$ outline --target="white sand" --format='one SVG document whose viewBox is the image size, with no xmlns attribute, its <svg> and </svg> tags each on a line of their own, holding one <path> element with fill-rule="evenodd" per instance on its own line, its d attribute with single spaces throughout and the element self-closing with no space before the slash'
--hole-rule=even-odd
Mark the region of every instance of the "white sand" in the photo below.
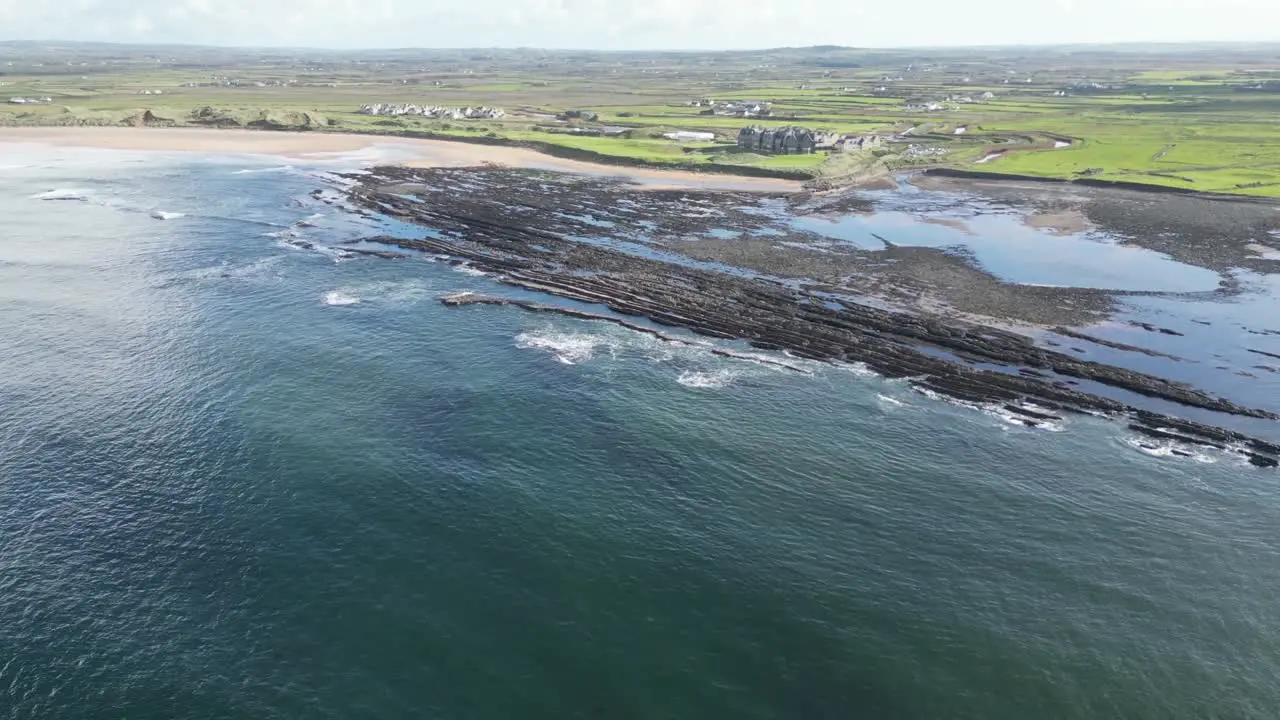
<svg viewBox="0 0 1280 720">
<path fill-rule="evenodd" d="M 279 156 L 303 161 L 338 159 L 344 154 L 372 150 L 389 152 L 401 164 L 417 167 L 462 167 L 486 164 L 628 178 L 646 189 L 693 188 L 795 193 L 802 185 L 796 181 L 608 165 L 558 158 L 525 148 L 370 135 L 328 133 L 189 128 L 66 127 L 0 127 L 0 142 L 36 143 L 64 147 L 84 147 L 142 151 L 193 152 L 212 154 L 251 154 Z"/>
</svg>

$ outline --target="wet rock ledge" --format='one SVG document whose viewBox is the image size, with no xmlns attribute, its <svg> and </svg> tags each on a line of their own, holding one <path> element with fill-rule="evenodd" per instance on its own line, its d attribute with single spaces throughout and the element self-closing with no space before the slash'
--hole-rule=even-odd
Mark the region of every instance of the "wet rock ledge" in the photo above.
<svg viewBox="0 0 1280 720">
<path fill-rule="evenodd" d="M 503 305 L 615 323 L 674 342 L 687 342 L 649 324 L 683 329 L 710 338 L 745 341 L 755 348 L 776 353 L 774 362 L 786 366 L 785 355 L 832 363 L 859 363 L 889 378 L 907 378 L 915 387 L 967 402 L 1000 405 L 1031 427 L 1053 420 L 1065 412 L 1127 417 L 1132 429 L 1154 439 L 1236 450 L 1260 468 L 1280 465 L 1280 446 L 1237 431 L 1140 407 L 1144 398 L 1174 404 L 1203 419 L 1208 413 L 1268 420 L 1280 419 L 1267 410 L 1245 407 L 1178 382 L 1037 347 L 1030 338 L 1005 330 L 941 316 L 893 311 L 841 297 L 814 293 L 798 285 L 724 268 L 714 268 L 547 230 L 557 227 L 563 214 L 581 210 L 570 203 L 592 203 L 590 194 L 562 206 L 516 216 L 489 212 L 491 205 L 465 201 L 476 187 L 415 193 L 406 190 L 405 182 L 431 182 L 397 169 L 393 186 L 383 172 L 358 177 L 348 192 L 354 206 L 430 229 L 422 238 L 379 236 L 358 241 L 435 255 L 488 272 L 503 285 L 596 306 L 599 311 L 483 295 L 454 295 L 442 299 L 447 305 Z M 518 198 L 519 187 L 507 187 L 495 188 Z M 631 193 L 641 203 L 652 193 Z"/>
</svg>

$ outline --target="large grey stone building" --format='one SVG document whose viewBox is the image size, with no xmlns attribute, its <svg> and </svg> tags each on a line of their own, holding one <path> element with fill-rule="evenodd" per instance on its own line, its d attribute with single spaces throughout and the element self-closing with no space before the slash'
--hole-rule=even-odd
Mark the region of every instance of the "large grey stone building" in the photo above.
<svg viewBox="0 0 1280 720">
<path fill-rule="evenodd" d="M 737 145 L 743 149 L 766 154 L 807 154 L 815 152 L 817 145 L 817 137 L 813 130 L 800 127 L 791 127 L 771 128 L 756 126 L 744 127 L 738 134 Z"/>
</svg>

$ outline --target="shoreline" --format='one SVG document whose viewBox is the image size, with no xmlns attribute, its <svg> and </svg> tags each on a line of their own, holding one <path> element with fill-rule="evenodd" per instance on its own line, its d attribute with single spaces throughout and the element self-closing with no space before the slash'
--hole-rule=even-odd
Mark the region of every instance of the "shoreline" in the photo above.
<svg viewBox="0 0 1280 720">
<path fill-rule="evenodd" d="M 1084 177 L 1070 178 L 1031 175 L 980 170 L 971 170 L 949 167 L 935 167 L 916 172 L 913 183 L 923 188 L 934 189 L 940 186 L 927 184 L 930 180 L 940 178 L 978 183 L 998 183 L 1010 185 L 1032 185 L 1073 186 L 1106 189 L 1126 190 L 1154 194 L 1164 194 L 1223 201 L 1254 202 L 1268 204 L 1277 204 L 1277 199 L 1267 196 L 1193 189 L 1121 180 L 1110 180 Z"/>
<path fill-rule="evenodd" d="M 1240 404 L 1207 388 L 1150 374 L 1151 368 L 1084 357 L 1085 353 L 990 323 L 958 317 L 950 308 L 896 308 L 895 278 L 862 275 L 856 289 L 804 279 L 809 266 L 755 263 L 741 242 L 720 250 L 706 232 L 726 229 L 748 235 L 768 223 L 748 211 L 684 215 L 679 197 L 652 195 L 621 207 L 618 188 L 565 179 L 552 189 L 507 172 L 482 170 L 467 180 L 479 186 L 462 189 L 449 179 L 454 171 L 377 167 L 344 192 L 351 206 L 436 230 L 437 234 L 419 238 L 378 235 L 349 240 L 355 246 L 379 245 L 378 257 L 401 260 L 420 253 L 488 274 L 500 288 L 546 296 L 545 302 L 502 293 L 450 293 L 438 299 L 451 307 L 500 306 L 615 324 L 671 342 L 685 341 L 665 328 L 680 328 L 694 336 L 743 342 L 777 363 L 787 356 L 820 363 L 852 364 L 963 404 L 999 409 L 1015 424 L 1033 427 L 1058 424 L 1068 415 L 1104 415 L 1151 439 L 1232 451 L 1258 467 L 1280 467 L 1280 447 L 1271 433 L 1257 430 L 1280 417 L 1277 411 Z M 1065 300 L 1101 299 L 1095 291 L 1027 289 L 1019 298 L 1055 309 Z M 575 239 L 587 233 L 636 243 L 665 254 L 659 257 Z M 535 214 L 511 210 L 501 198 L 526 196 Z M 414 183 L 440 189 L 410 198 L 401 188 Z M 635 241 L 635 222 L 659 222 L 644 229 L 650 239 Z M 908 264 L 921 253 L 908 249 L 892 260 Z M 1091 342 L 1099 341 L 1064 327 L 1054 332 Z M 828 256 L 816 261 L 828 270 L 839 258 Z M 996 289 L 974 277 L 982 294 Z M 795 279 L 795 285 L 780 284 L 775 277 Z"/>
<path fill-rule="evenodd" d="M 908 168 L 878 174 L 830 187 L 814 187 L 815 178 L 802 179 L 785 173 L 731 165 L 698 167 L 666 168 L 646 161 L 615 157 L 547 144 L 496 138 L 442 136 L 429 133 L 372 134 L 337 131 L 207 127 L 52 126 L 0 126 L 0 144 L 25 143 L 112 150 L 273 156 L 304 162 L 330 162 L 345 159 L 341 156 L 375 149 L 400 156 L 365 159 L 362 165 L 398 165 L 420 169 L 495 166 L 627 179 L 641 190 L 712 190 L 788 194 L 877 188 L 881 183 L 902 181 L 938 190 L 937 179 L 1016 186 L 1073 186 L 1268 204 L 1280 204 L 1274 197 L 1191 189 L 1128 181 L 1049 177 L 947 167 Z"/>
<path fill-rule="evenodd" d="M 274 156 L 301 161 L 340 161 L 344 155 L 376 149 L 402 156 L 396 159 L 380 158 L 370 160 L 369 165 L 395 164 L 418 168 L 496 166 L 554 171 L 585 175 L 626 178 L 642 189 L 662 190 L 679 189 L 727 190 L 768 193 L 795 193 L 804 190 L 799 180 L 683 170 L 595 162 L 551 155 L 529 147 L 390 135 L 219 128 L 137 128 L 106 126 L 98 127 L 0 127 L 0 142 L 116 150 L 261 155 Z"/>
</svg>

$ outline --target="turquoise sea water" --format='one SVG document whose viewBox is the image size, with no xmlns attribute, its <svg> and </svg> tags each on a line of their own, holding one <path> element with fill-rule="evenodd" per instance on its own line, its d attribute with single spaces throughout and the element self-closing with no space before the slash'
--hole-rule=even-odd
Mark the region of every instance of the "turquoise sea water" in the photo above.
<svg viewBox="0 0 1280 720">
<path fill-rule="evenodd" d="M 809 376 L 672 346 L 618 328 L 491 307 L 444 309 L 434 298 L 449 291 L 495 289 L 493 282 L 437 263 L 339 258 L 326 244 L 372 232 L 372 225 L 307 197 L 327 182 L 319 171 L 249 158 L 200 158 L 21 148 L 0 161 L 0 714 L 3 718 L 1274 718 L 1280 705 L 1280 519 L 1276 476 L 1224 455 L 1184 459 L 1140 453 L 1122 424 L 1073 416 L 1054 432 L 1013 426 L 996 414 L 927 397 L 856 369 L 808 365 Z M 311 252 L 288 246 L 289 238 L 319 243 Z"/>
</svg>

